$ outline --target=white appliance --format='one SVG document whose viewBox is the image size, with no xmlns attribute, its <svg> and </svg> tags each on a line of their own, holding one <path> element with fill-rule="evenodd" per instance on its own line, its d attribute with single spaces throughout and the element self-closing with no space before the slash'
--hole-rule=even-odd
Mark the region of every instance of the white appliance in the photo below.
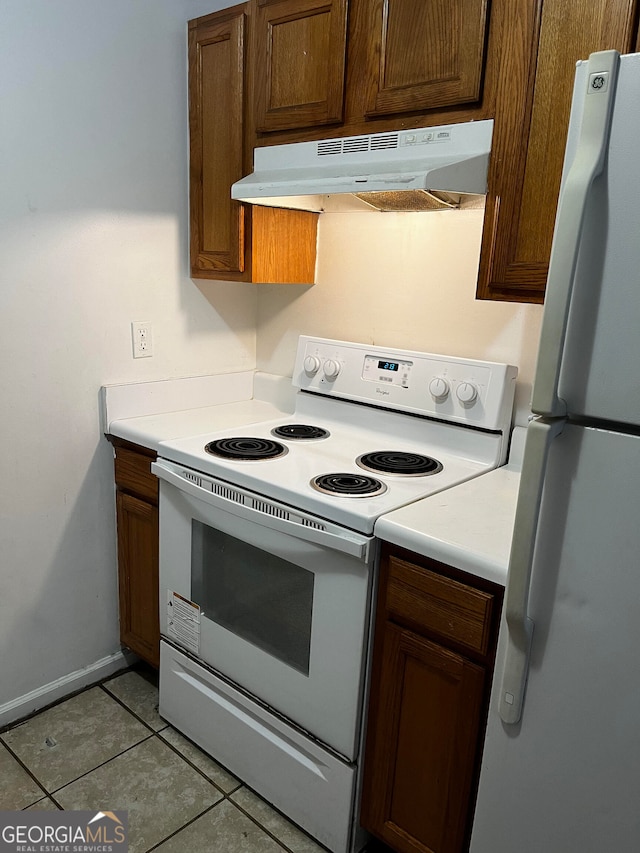
<svg viewBox="0 0 640 853">
<path fill-rule="evenodd" d="M 532 404 L 536 416 L 528 429 L 511 556 L 499 655 L 488 725 L 471 846 L 472 853 L 590 853 L 638 851 L 640 844 L 640 667 L 637 662 L 640 645 L 640 363 L 640 159 L 640 56 L 606 51 L 578 64 Z"/>
<path fill-rule="evenodd" d="M 299 341 L 293 378 L 297 391 L 295 413 L 288 418 L 163 443 L 153 470 L 160 478 L 160 568 L 161 626 L 160 713 L 258 792 L 335 853 L 358 849 L 356 806 L 377 550 L 372 528 L 380 514 L 482 474 L 505 461 L 516 372 L 511 366 L 302 336 Z"/>
<path fill-rule="evenodd" d="M 350 210 L 433 210 L 434 192 L 483 195 L 487 192 L 487 173 L 493 128 L 493 119 L 474 122 L 413 129 L 256 148 L 254 154 L 254 172 L 235 183 L 230 190 L 232 198 L 261 205 L 297 208 L 316 211 L 344 209 L 346 195 L 356 197 L 361 201 L 349 205 Z"/>
</svg>

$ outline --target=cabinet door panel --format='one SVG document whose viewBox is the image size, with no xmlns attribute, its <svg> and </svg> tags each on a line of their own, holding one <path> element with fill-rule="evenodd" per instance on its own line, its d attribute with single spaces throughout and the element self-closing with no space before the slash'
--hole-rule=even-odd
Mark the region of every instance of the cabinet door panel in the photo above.
<svg viewBox="0 0 640 853">
<path fill-rule="evenodd" d="M 365 109 L 366 116 L 379 116 L 403 112 L 423 110 L 475 101 L 480 99 L 485 39 L 486 13 L 486 0 L 372 0 L 360 6 L 360 20 L 354 21 L 354 27 L 364 29 L 361 38 L 368 40 L 367 67 L 369 81 Z"/>
<path fill-rule="evenodd" d="M 219 21 L 199 25 L 191 24 L 189 32 L 190 154 L 191 256 L 192 275 L 196 276 L 204 272 L 241 273 L 245 267 L 244 225 L 244 206 L 230 198 L 230 185 L 243 176 L 244 29 L 245 17 L 241 9 Z"/>
<path fill-rule="evenodd" d="M 392 623 L 385 623 L 378 689 L 379 703 L 371 717 L 363 800 L 362 824 L 399 852 L 460 853 L 467 831 L 467 819 L 485 676 L 483 668 L 448 650 Z"/>
<path fill-rule="evenodd" d="M 117 492 L 116 499 L 118 542 L 119 603 L 120 609 L 120 639 L 123 644 L 154 666 L 159 666 L 159 594 L 158 571 L 158 507 L 122 492 Z"/>
<path fill-rule="evenodd" d="M 341 122 L 343 113 L 346 41 L 347 0 L 258 0 L 255 44 L 256 80 L 256 130 L 262 132 L 301 128 Z"/>
<path fill-rule="evenodd" d="M 536 0 L 516 0 L 511 25 L 505 35 L 491 160 L 488 179 L 489 188 L 484 226 L 478 293 L 478 297 L 535 302 L 543 302 L 564 154 L 576 60 L 587 58 L 594 51 L 613 48 L 625 53 L 633 47 L 637 0 L 548 0 L 542 5 Z"/>
</svg>

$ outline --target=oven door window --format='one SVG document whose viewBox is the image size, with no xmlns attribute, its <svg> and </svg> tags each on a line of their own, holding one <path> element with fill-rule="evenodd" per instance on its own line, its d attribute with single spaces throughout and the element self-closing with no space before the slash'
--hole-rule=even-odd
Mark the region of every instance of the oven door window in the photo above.
<svg viewBox="0 0 640 853">
<path fill-rule="evenodd" d="M 192 523 L 191 586 L 193 598 L 200 606 L 204 616 L 304 674 L 309 675 L 314 585 L 314 573 L 193 519 Z"/>
</svg>

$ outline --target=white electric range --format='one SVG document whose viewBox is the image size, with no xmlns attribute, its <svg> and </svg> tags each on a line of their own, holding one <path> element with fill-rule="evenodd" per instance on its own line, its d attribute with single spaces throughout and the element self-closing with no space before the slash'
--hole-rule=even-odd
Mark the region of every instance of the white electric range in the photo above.
<svg viewBox="0 0 640 853">
<path fill-rule="evenodd" d="M 517 369 L 508 365 L 301 336 L 292 381 L 298 389 L 294 415 L 244 427 L 161 443 L 154 471 L 160 478 L 161 714 L 335 853 L 346 853 L 359 845 L 355 812 L 363 728 L 362 724 L 377 550 L 373 527 L 380 515 L 478 476 L 505 462 Z"/>
</svg>

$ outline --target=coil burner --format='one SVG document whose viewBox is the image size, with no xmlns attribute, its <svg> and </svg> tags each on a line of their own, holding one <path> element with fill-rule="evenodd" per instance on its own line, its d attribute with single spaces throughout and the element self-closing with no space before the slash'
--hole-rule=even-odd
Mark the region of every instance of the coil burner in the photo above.
<svg viewBox="0 0 640 853">
<path fill-rule="evenodd" d="M 380 473 L 412 477 L 432 475 L 444 470 L 442 465 L 438 460 L 417 453 L 396 451 L 375 451 L 361 455 L 357 458 L 356 463 L 365 470 Z"/>
<path fill-rule="evenodd" d="M 321 427 L 305 424 L 287 424 L 275 428 L 271 430 L 271 434 L 277 437 L 292 440 L 315 440 L 327 438 L 330 434 L 329 431 Z"/>
<path fill-rule="evenodd" d="M 255 437 L 232 437 L 211 441 L 205 447 L 206 452 L 219 457 L 231 460 L 244 461 L 274 459 L 285 455 L 289 452 L 286 447 L 281 444 L 270 439 Z"/>
<path fill-rule="evenodd" d="M 377 479 L 364 475 L 345 472 L 347 473 L 333 473 L 317 476 L 311 482 L 311 486 L 322 493 L 340 497 L 372 497 L 380 495 L 386 491 L 387 487 Z"/>
</svg>

